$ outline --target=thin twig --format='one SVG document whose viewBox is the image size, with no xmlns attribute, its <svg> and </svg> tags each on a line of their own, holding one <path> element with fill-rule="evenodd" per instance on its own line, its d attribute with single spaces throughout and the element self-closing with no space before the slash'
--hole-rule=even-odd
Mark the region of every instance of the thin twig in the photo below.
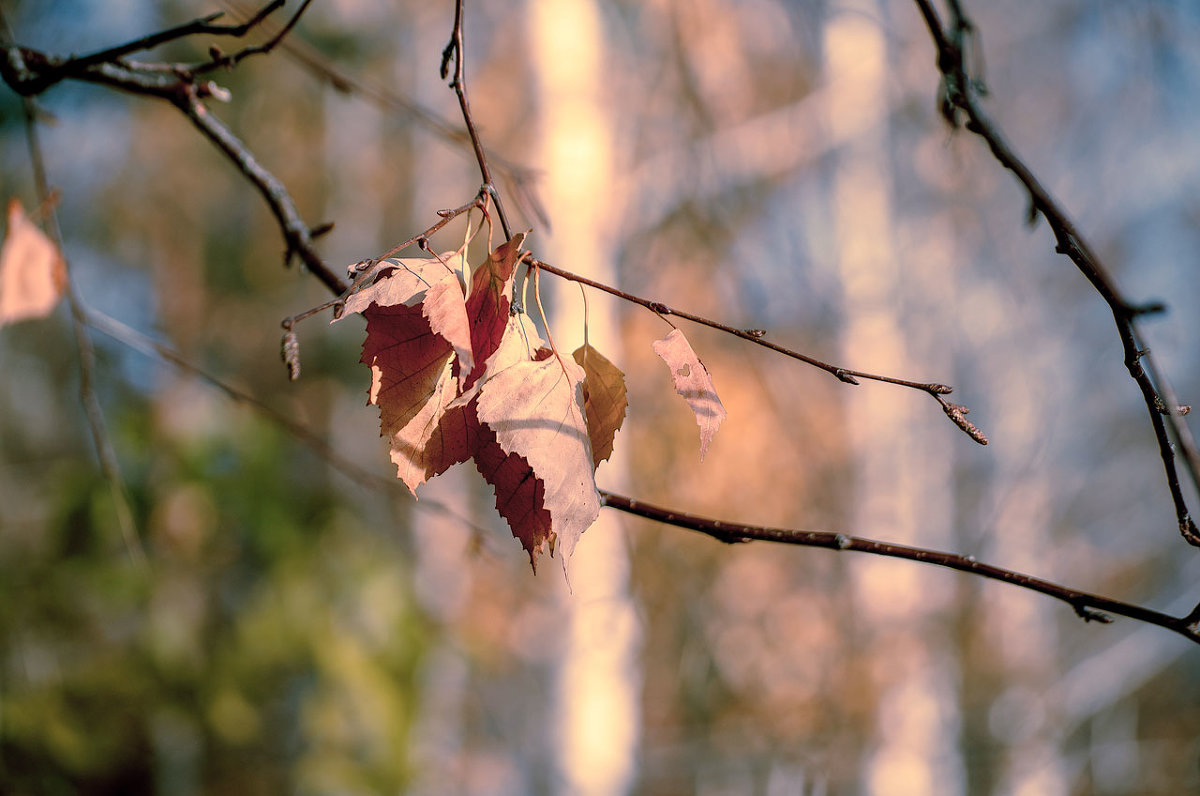
<svg viewBox="0 0 1200 796">
<path fill-rule="evenodd" d="M 978 99 L 980 81 L 968 71 L 963 49 L 975 30 L 958 0 L 948 0 L 950 23 L 946 30 L 929 0 L 914 0 L 925 22 L 937 52 L 936 65 L 942 76 L 942 109 L 947 121 L 957 126 L 962 115 L 967 130 L 984 139 L 997 162 L 1012 173 L 1028 194 L 1031 220 L 1043 216 L 1055 236 L 1057 251 L 1070 259 L 1110 307 L 1121 342 L 1126 369 L 1142 393 L 1160 453 L 1181 536 L 1191 545 L 1200 547 L 1200 532 L 1188 508 L 1179 479 L 1171 436 L 1175 437 L 1194 486 L 1200 490 L 1200 452 L 1174 400 L 1174 394 L 1164 376 L 1153 367 L 1149 350 L 1139 344 L 1138 317 L 1164 311 L 1162 303 L 1139 304 L 1128 299 L 1069 216 L 1007 142 L 998 125 L 983 111 Z M 1142 361 L 1150 362 L 1151 377 Z M 1167 407 L 1165 415 L 1159 407 Z"/>
<path fill-rule="evenodd" d="M 464 36 L 463 32 L 464 4 L 465 0 L 456 0 L 455 9 L 455 17 L 451 39 L 443 51 L 441 73 L 443 80 L 449 75 L 449 61 L 453 58 L 454 67 L 453 76 L 450 85 L 457 95 L 463 120 L 470 138 L 483 181 L 483 188 L 495 203 L 497 213 L 506 241 L 512 239 L 512 232 L 499 194 L 493 182 L 487 156 L 472 117 L 467 96 L 464 74 L 465 68 Z"/>
<path fill-rule="evenodd" d="M 215 20 L 223 16 L 220 11 L 175 27 L 154 33 L 130 42 L 83 56 L 69 58 L 61 66 L 67 72 L 78 71 L 99 63 L 116 62 L 125 55 L 155 47 L 167 42 L 199 34 L 241 37 L 245 35 L 271 13 L 284 5 L 284 0 L 272 0 L 247 22 L 233 25 L 213 24 Z"/>
<path fill-rule="evenodd" d="M 225 55 L 214 52 L 214 56 L 211 62 L 197 66 L 192 71 L 197 74 L 219 68 L 230 68 L 234 67 L 246 58 L 253 55 L 268 54 L 278 46 L 295 26 L 313 0 L 304 0 L 298 10 L 281 29 L 277 31 L 263 44 L 249 46 L 229 55 Z M 257 24 L 260 19 L 252 19 L 247 25 Z"/>
<path fill-rule="evenodd" d="M 987 437 L 961 415 L 968 414 L 967 408 L 947 402 L 943 396 L 952 393 L 953 388 L 945 384 L 914 381 L 856 370 L 832 364 L 766 340 L 763 330 L 738 328 L 692 313 L 674 308 L 660 302 L 647 299 L 573 273 L 532 258 L 529 265 L 569 280 L 592 287 L 648 309 L 662 316 L 676 316 L 729 334 L 825 371 L 845 383 L 858 386 L 860 379 L 887 383 L 924 392 L 934 397 L 954 423 L 980 444 L 987 445 Z"/>
<path fill-rule="evenodd" d="M 454 152 L 474 159 L 473 143 L 468 132 L 447 122 L 431 109 L 402 95 L 389 86 L 352 74 L 329 60 L 317 49 L 293 37 L 282 41 L 279 48 L 310 73 L 339 92 L 358 96 L 386 112 L 416 123 L 452 145 Z M 533 169 L 485 149 L 490 170 L 499 176 L 510 190 L 510 198 L 515 198 L 519 207 L 530 220 L 536 220 L 546 228 L 550 226 L 535 190 L 537 174 Z M 249 16 L 249 12 L 243 4 L 233 0 L 220 0 L 221 4 L 239 16 Z M 270 29 L 269 21 L 262 27 Z"/>
<path fill-rule="evenodd" d="M 433 224 L 420 233 L 396 245 L 375 259 L 371 264 L 376 264 L 380 261 L 391 257 L 414 244 L 423 249 L 427 248 L 431 237 L 454 219 L 474 209 L 479 209 L 486 213 L 486 206 L 489 198 L 486 192 L 481 190 L 474 199 L 456 208 L 437 211 L 440 220 Z"/>
<path fill-rule="evenodd" d="M 424 250 L 428 250 L 430 238 L 454 219 L 477 208 L 486 214 L 487 194 L 481 190 L 475 199 L 456 208 L 438 211 L 439 220 L 421 232 L 394 246 L 386 252 L 372 259 L 361 261 L 352 267 L 352 271 L 356 273 L 352 282 L 336 298 L 297 314 L 285 318 L 282 322 L 282 327 L 290 332 L 297 323 L 330 308 L 334 309 L 334 319 L 341 317 L 347 299 L 362 288 L 380 263 L 409 247 L 415 245 Z"/>
</svg>

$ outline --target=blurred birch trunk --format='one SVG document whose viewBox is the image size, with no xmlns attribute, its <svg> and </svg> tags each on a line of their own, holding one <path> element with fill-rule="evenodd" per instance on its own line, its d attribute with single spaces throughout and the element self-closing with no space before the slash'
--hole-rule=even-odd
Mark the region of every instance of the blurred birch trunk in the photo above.
<svg viewBox="0 0 1200 796">
<path fill-rule="evenodd" d="M 836 2 L 824 27 L 824 69 L 830 87 L 828 135 L 843 143 L 836 154 L 831 186 L 835 229 L 834 257 L 843 292 L 842 360 L 857 369 L 923 378 L 928 370 L 948 380 L 948 359 L 937 359 L 921 345 L 922 318 L 908 308 L 945 289 L 945 263 L 903 263 L 893 211 L 887 91 L 890 82 L 887 35 L 879 2 Z M 872 727 L 867 728 L 859 774 L 863 792 L 889 796 L 964 792 L 964 763 L 958 751 L 959 719 L 954 648 L 942 624 L 953 596 L 951 579 L 932 577 L 921 568 L 867 557 L 853 562 L 849 570 L 859 644 L 876 698 Z M 923 396 L 869 383 L 846 390 L 855 468 L 853 532 L 909 544 L 946 548 L 951 545 L 951 453 L 938 444 L 942 414 Z"/>
<path fill-rule="evenodd" d="M 470 610 L 474 568 L 465 564 L 470 558 L 472 530 L 453 516 L 411 509 L 409 515 L 414 544 L 413 574 L 417 599 L 438 632 L 418 675 L 421 700 L 416 714 L 411 755 L 416 776 L 411 793 L 426 796 L 449 792 L 469 792 L 478 742 L 470 716 L 469 702 L 475 685 L 469 659 L 456 635 L 464 613 Z M 452 9 L 431 6 L 422 13 L 409 14 L 398 28 L 405 31 L 405 46 L 396 47 L 396 87 L 426 107 L 439 107 L 449 93 L 444 83 L 431 79 L 431 64 L 438 64 Z M 478 175 L 469 159 L 416 134 L 410 148 L 413 175 L 411 203 L 419 226 L 427 225 L 429 210 L 446 202 L 445 182 L 469 187 Z M 480 510 L 488 513 L 490 496 L 466 466 L 454 467 L 421 486 L 420 499 L 457 507 L 473 520 L 486 525 Z M 385 230 L 382 245 L 390 247 L 400 235 L 395 229 Z M 462 174 L 461 181 L 446 176 Z"/>
<path fill-rule="evenodd" d="M 553 263 L 608 284 L 616 281 L 612 240 L 613 113 L 604 91 L 606 71 L 611 68 L 599 6 L 594 0 L 533 1 L 529 4 L 541 137 L 540 192 L 554 228 L 549 241 L 535 240 L 535 245 Z M 605 511 L 583 537 L 570 565 L 572 592 L 566 604 L 567 639 L 557 682 L 558 766 L 569 793 L 614 794 L 628 791 L 633 778 L 639 729 L 640 680 L 634 663 L 639 645 L 638 630 L 629 590 L 628 553 L 620 517 Z M 566 353 L 583 343 L 584 307 L 578 286 L 547 278 L 541 284 L 544 295 L 554 294 L 552 325 L 556 344 Z M 619 318 L 612 303 L 591 294 L 588 316 L 589 341 L 611 361 L 621 362 Z M 622 488 L 627 469 L 619 442 L 613 460 L 601 466 L 598 476 L 602 484 Z"/>
</svg>

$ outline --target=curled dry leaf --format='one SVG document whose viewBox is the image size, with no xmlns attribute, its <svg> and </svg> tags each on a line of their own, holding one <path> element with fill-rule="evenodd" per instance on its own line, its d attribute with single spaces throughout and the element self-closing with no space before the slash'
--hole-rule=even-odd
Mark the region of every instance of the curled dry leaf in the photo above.
<svg viewBox="0 0 1200 796">
<path fill-rule="evenodd" d="M 422 313 L 429 323 L 430 329 L 451 345 L 456 355 L 460 372 L 470 372 L 474 366 L 473 354 L 462 289 L 456 278 L 445 278 L 429 288 L 422 303 Z"/>
<path fill-rule="evenodd" d="M 623 372 L 591 345 L 585 344 L 573 352 L 573 359 L 584 369 L 585 377 L 583 391 L 588 433 L 593 455 L 593 469 L 611 456 L 615 435 L 622 425 L 628 405 L 625 378 Z"/>
<path fill-rule="evenodd" d="M 702 461 L 714 435 L 727 414 L 716 392 L 711 376 L 679 329 L 674 329 L 667 337 L 652 344 L 653 349 L 670 368 L 676 392 L 684 398 L 693 411 L 700 429 L 700 455 Z"/>
<path fill-rule="evenodd" d="M 19 201 L 12 198 L 7 207 L 7 231 L 0 252 L 0 326 L 25 320 L 45 317 L 51 313 L 64 292 L 67 282 L 65 263 L 57 247 L 26 215 Z"/>
</svg>

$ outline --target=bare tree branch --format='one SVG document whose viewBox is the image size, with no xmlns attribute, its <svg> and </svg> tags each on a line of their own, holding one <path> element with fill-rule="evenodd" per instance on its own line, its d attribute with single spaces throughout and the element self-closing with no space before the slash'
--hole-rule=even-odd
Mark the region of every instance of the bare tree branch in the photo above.
<svg viewBox="0 0 1200 796">
<path fill-rule="evenodd" d="M 209 52 L 213 57 L 211 62 L 196 67 L 195 72 L 208 71 L 219 68 L 233 68 L 244 59 L 249 56 L 269 53 L 284 40 L 310 5 L 313 0 L 304 0 L 297 11 L 281 29 L 277 31 L 263 44 L 248 46 L 230 55 L 224 55 L 214 50 Z M 257 24 L 266 15 L 261 11 L 259 16 L 253 18 L 244 24 L 250 27 Z"/>
<path fill-rule="evenodd" d="M 754 541 L 867 553 L 940 566 L 1003 582 L 1052 597 L 1070 605 L 1083 620 L 1108 624 L 1113 620 L 1106 614 L 1114 614 L 1171 630 L 1196 643 L 1200 643 L 1200 609 L 1186 617 L 1178 618 L 1147 608 L 1076 590 L 1025 574 L 977 561 L 974 557 L 880 541 L 826 531 L 788 529 L 746 525 L 711 519 L 649 504 L 602 490 L 603 505 L 665 524 L 698 532 L 727 543 Z"/>
<path fill-rule="evenodd" d="M 199 93 L 192 84 L 185 84 L 172 99 L 189 120 L 238 167 L 264 198 L 277 220 L 286 242 L 285 263 L 294 255 L 298 256 L 315 276 L 333 292 L 343 292 L 347 287 L 342 279 L 326 265 L 315 249 L 313 230 L 302 218 L 285 186 L 271 173 L 265 169 L 245 146 L 200 100 Z"/>
<path fill-rule="evenodd" d="M 942 77 L 942 113 L 952 126 L 962 126 L 985 141 L 997 161 L 1014 175 L 1030 197 L 1029 219 L 1045 218 L 1056 239 L 1056 251 L 1068 257 L 1098 292 L 1111 309 L 1123 349 L 1125 367 L 1142 392 L 1160 452 L 1181 535 L 1191 545 L 1200 547 L 1200 531 L 1188 508 L 1180 484 L 1171 434 L 1175 437 L 1194 486 L 1200 490 L 1200 452 L 1183 417 L 1187 409 L 1179 406 L 1165 377 L 1154 368 L 1149 349 L 1141 343 L 1137 318 L 1166 310 L 1162 302 L 1136 303 L 1126 297 L 1072 220 L 1005 139 L 998 125 L 985 113 L 979 101 L 980 79 L 968 70 L 966 45 L 974 40 L 975 29 L 958 0 L 948 0 L 950 26 L 944 27 L 930 0 L 915 0 L 937 51 L 937 67 Z M 1147 362 L 1154 376 L 1149 375 L 1142 361 Z"/>
</svg>

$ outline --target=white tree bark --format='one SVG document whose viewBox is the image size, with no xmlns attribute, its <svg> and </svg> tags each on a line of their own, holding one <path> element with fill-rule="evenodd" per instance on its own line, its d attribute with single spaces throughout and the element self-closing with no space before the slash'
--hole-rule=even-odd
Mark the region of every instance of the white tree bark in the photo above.
<svg viewBox="0 0 1200 796">
<path fill-rule="evenodd" d="M 540 193 L 552 219 L 553 233 L 549 243 L 535 239 L 534 244 L 551 262 L 609 284 L 616 281 L 611 234 L 613 165 L 612 116 L 614 111 L 603 91 L 608 63 L 603 20 L 595 0 L 534 0 L 529 4 L 542 138 Z M 629 592 L 629 561 L 620 518 L 606 511 L 584 535 L 570 563 L 572 594 L 567 607 L 567 643 L 558 678 L 558 762 L 568 792 L 601 795 L 627 792 L 633 779 L 639 735 L 640 682 L 634 660 L 639 646 L 639 631 Z M 554 290 L 555 310 L 551 322 L 555 343 L 567 353 L 583 342 L 583 305 L 578 287 L 541 279 L 543 292 Z M 620 363 L 618 318 L 613 303 L 593 295 L 589 296 L 589 341 L 610 359 Z M 599 478 L 610 485 L 621 486 L 625 470 L 619 438 L 614 460 L 600 466 Z"/>
<path fill-rule="evenodd" d="M 910 376 L 937 365 L 940 378 L 947 378 L 946 362 L 936 362 L 921 347 L 904 299 L 939 290 L 936 276 L 902 263 L 892 205 L 887 119 L 889 71 L 887 40 L 879 2 L 868 1 L 835 3 L 824 28 L 825 77 L 831 87 L 827 121 L 830 137 L 842 140 L 833 175 L 834 256 L 843 290 L 844 312 L 841 360 L 857 369 Z M 864 558 L 849 566 L 864 653 L 878 663 L 872 674 L 877 695 L 875 725 L 862 762 L 863 792 L 885 796 L 964 792 L 964 767 L 958 751 L 958 712 L 952 651 L 945 633 L 930 625 L 951 602 L 950 580 L 932 578 L 921 568 Z M 945 421 L 925 397 L 868 383 L 847 392 L 847 420 L 854 449 L 856 507 L 852 516 L 854 532 L 914 545 L 947 547 L 951 519 L 949 453 L 934 449 L 932 423 Z M 948 260 L 945 250 L 931 254 Z"/>
</svg>

